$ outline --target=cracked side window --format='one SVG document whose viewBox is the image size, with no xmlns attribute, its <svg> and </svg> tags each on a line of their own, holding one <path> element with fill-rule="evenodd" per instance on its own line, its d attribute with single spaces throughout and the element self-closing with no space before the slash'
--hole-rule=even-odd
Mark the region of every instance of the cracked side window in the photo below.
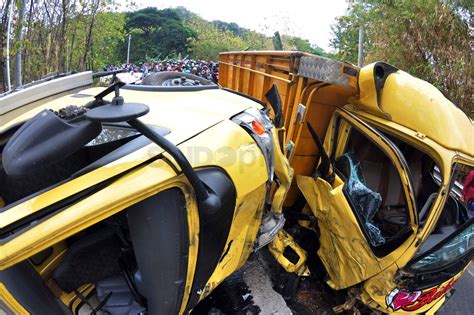
<svg viewBox="0 0 474 315">
<path fill-rule="evenodd" d="M 413 264 L 412 268 L 421 270 L 428 269 L 435 269 L 441 265 L 455 261 L 459 257 L 470 251 L 474 251 L 474 227 L 473 223 L 474 213 L 474 167 L 461 164 L 454 164 L 450 186 L 450 190 L 442 211 L 435 227 L 429 236 L 420 247 L 417 254 L 417 263 Z M 447 239 L 458 233 L 462 229 L 466 230 L 447 243 Z M 446 244 L 437 250 L 441 243 Z"/>
<path fill-rule="evenodd" d="M 458 234 L 452 236 L 434 248 L 433 250 L 417 259 L 410 267 L 412 270 L 419 271 L 439 270 L 441 268 L 451 263 L 455 262 L 465 255 L 472 255 L 474 248 L 474 221 L 472 218 L 468 223 L 467 222 Z"/>
<path fill-rule="evenodd" d="M 405 230 L 409 225 L 409 215 L 406 198 L 398 171 L 391 160 L 383 150 L 353 126 L 350 131 L 345 150 L 342 155 L 336 160 L 336 167 L 345 179 L 345 192 L 353 209 L 357 213 L 370 244 L 375 247 L 379 247 L 390 242 L 400 231 Z"/>
</svg>

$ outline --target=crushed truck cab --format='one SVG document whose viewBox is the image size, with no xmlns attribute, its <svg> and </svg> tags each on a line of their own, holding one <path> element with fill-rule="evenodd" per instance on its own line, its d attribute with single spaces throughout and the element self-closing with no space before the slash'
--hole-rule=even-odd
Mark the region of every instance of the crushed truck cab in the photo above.
<svg viewBox="0 0 474 315">
<path fill-rule="evenodd" d="M 361 311 L 376 310 L 388 313 L 435 313 L 450 296 L 453 285 L 469 264 L 474 252 L 474 226 L 470 200 L 464 200 L 465 186 L 473 185 L 467 179 L 474 166 L 474 122 L 430 84 L 383 62 L 379 62 L 360 68 L 353 65 L 299 52 L 230 52 L 220 54 L 220 85 L 265 102 L 265 94 L 274 85 L 281 97 L 284 124 L 279 138 L 284 152 L 294 170 L 294 178 L 284 204 L 284 213 L 287 223 L 279 238 L 291 238 L 295 248 L 301 248 L 298 263 L 306 265 L 295 270 L 294 264 L 278 255 L 284 251 L 271 250 L 283 241 L 276 239 L 270 246 L 270 251 L 286 271 L 303 277 L 302 270 L 317 274 L 323 270 L 328 285 L 345 297 L 335 311 L 355 309 Z M 317 255 L 318 265 L 308 258 Z"/>
</svg>

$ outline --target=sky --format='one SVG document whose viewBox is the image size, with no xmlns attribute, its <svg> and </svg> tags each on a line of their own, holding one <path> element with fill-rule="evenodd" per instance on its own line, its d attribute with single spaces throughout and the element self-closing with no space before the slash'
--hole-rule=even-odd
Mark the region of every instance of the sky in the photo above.
<svg viewBox="0 0 474 315">
<path fill-rule="evenodd" d="M 136 5 L 136 9 L 152 6 L 162 9 L 164 8 L 182 6 L 198 14 L 206 20 L 219 20 L 227 22 L 234 22 L 245 28 L 261 32 L 269 36 L 278 31 L 282 34 L 293 35 L 306 39 L 327 51 L 331 51 L 329 39 L 332 38 L 331 25 L 335 23 L 335 18 L 344 14 L 347 8 L 347 0 L 305 0 L 301 1 L 261 0 L 236 0 L 232 1 L 224 0 L 217 1 L 207 0 L 132 0 Z M 121 0 L 125 3 L 130 1 Z M 130 9 L 128 6 L 125 10 Z"/>
</svg>

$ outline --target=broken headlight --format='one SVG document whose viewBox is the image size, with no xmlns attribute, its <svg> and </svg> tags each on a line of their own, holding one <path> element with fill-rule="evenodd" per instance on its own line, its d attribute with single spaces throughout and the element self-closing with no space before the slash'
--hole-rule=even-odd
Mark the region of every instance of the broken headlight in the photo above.
<svg viewBox="0 0 474 315">
<path fill-rule="evenodd" d="M 250 108 L 231 119 L 246 130 L 256 142 L 265 157 L 269 181 L 273 182 L 274 166 L 274 152 L 272 134 L 273 125 L 266 113 L 256 108 Z"/>
</svg>

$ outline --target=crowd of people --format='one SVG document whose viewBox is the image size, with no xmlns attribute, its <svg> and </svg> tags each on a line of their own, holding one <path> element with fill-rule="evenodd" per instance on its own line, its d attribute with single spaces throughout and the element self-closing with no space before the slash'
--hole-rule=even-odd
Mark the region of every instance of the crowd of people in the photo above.
<svg viewBox="0 0 474 315">
<path fill-rule="evenodd" d="M 119 66 L 115 65 L 108 65 L 103 68 L 104 71 L 112 71 L 125 69 L 131 73 L 141 73 L 143 78 L 147 76 L 149 73 L 166 71 L 181 72 L 196 75 L 217 83 L 219 75 L 218 71 L 218 63 L 213 61 L 196 60 L 188 59 L 176 59 L 174 60 L 169 60 L 157 62 L 134 64 L 123 64 Z"/>
</svg>

